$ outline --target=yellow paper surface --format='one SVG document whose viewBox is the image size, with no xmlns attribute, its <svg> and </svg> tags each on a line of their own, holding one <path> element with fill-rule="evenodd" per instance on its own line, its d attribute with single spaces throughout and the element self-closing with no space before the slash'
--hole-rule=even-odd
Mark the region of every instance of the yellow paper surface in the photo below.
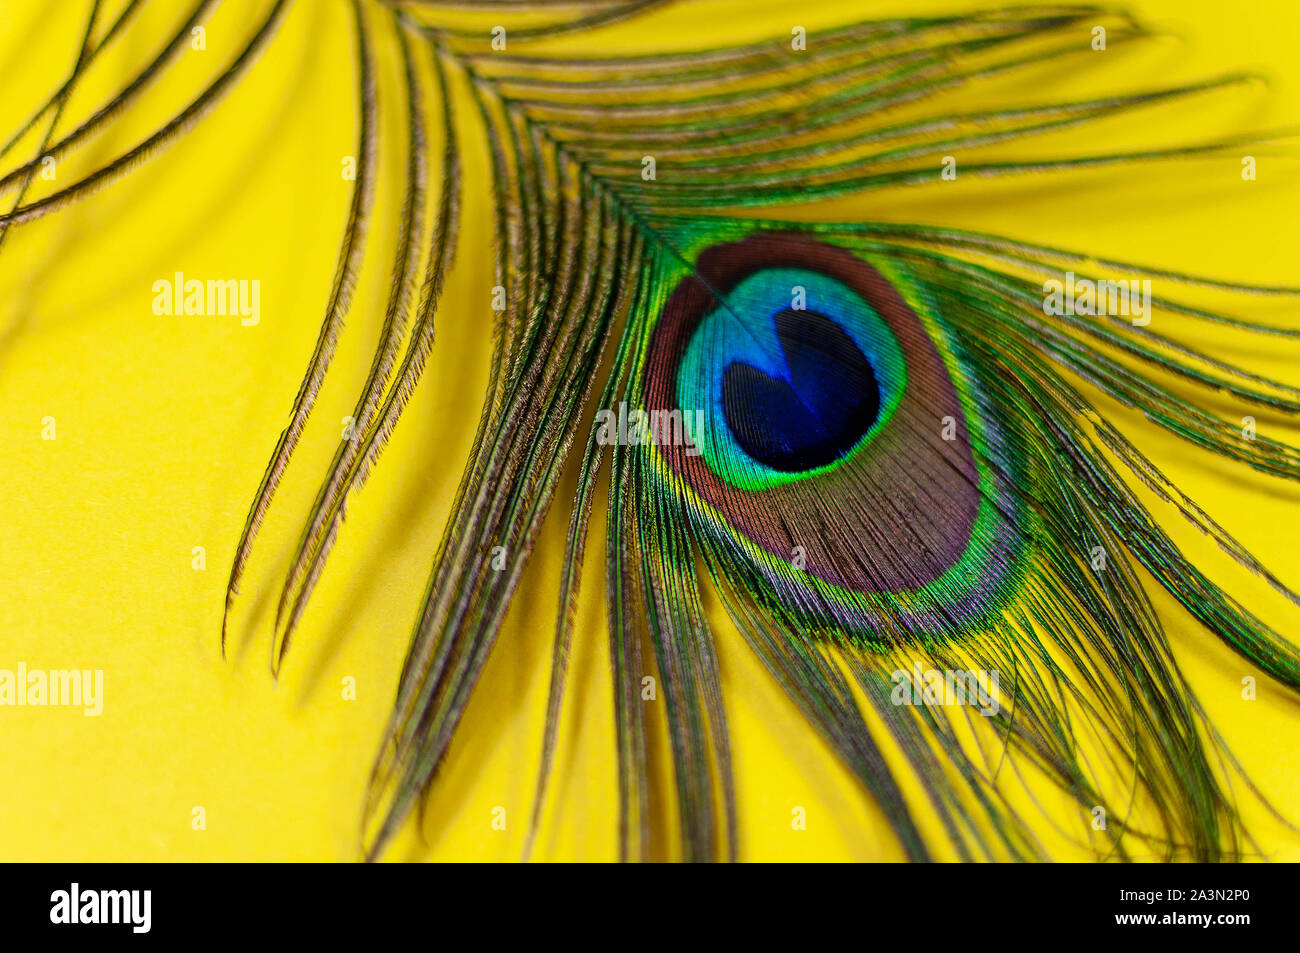
<svg viewBox="0 0 1300 953">
<path fill-rule="evenodd" d="M 222 662 L 217 643 L 226 573 L 247 507 L 289 410 L 325 307 L 352 184 L 340 172 L 357 138 L 351 14 L 343 0 L 296 0 L 271 47 L 224 102 L 167 151 L 72 208 L 11 231 L 0 250 L 0 668 L 103 670 L 103 714 L 37 706 L 0 708 L 0 860 L 355 860 L 363 794 L 441 528 L 478 420 L 490 353 L 491 217 L 484 143 L 460 99 L 467 179 L 459 251 L 438 316 L 437 341 L 427 373 L 379 468 L 357 498 L 280 681 L 269 674 L 269 625 L 279 582 L 300 524 L 368 368 L 386 300 L 403 162 L 402 148 L 383 147 L 376 215 L 355 305 L 314 418 L 260 538 L 236 612 L 232 657 Z M 1295 283 L 1300 237 L 1300 167 L 1293 145 L 1256 148 L 1258 181 L 1242 182 L 1238 155 L 1082 173 L 957 182 L 848 199 L 819 214 L 966 227 L 1233 279 Z M 1126 117 L 996 154 L 1020 155 L 1180 142 L 1300 120 L 1300 6 L 1290 1 L 1141 0 L 1130 7 L 1177 36 L 1053 63 L 998 81 L 999 103 L 1065 100 L 1253 66 L 1273 80 Z M 555 507 L 422 819 L 388 853 L 391 859 L 514 859 L 520 855 L 536 774 L 566 514 Z M 743 860 L 900 859 L 883 818 L 747 650 L 721 612 L 713 611 L 736 756 Z M 534 856 L 541 860 L 617 857 L 614 731 L 604 615 L 603 532 L 594 531 L 551 795 Z M 1162 591 L 1153 594 L 1186 675 L 1254 783 L 1293 819 L 1300 819 L 1300 705 L 1263 676 L 1253 702 L 1240 697 L 1250 667 L 1202 630 Z M 1133 438 L 1197 501 L 1289 584 L 1300 587 L 1300 492 L 1194 450 L 1117 409 Z M 969 9 L 969 4 L 895 1 L 805 3 L 687 3 L 601 32 L 548 43 L 548 51 L 639 51 L 754 39 L 863 17 Z M 139 103 L 32 186 L 40 197 L 116 156 L 181 108 L 245 41 L 267 2 L 227 0 L 206 25 L 205 50 L 188 50 Z M 0 7 L 0 132 L 7 137 L 60 82 L 74 60 L 89 3 L 7 0 Z M 146 62 L 179 18 L 180 0 L 152 3 L 79 85 L 60 130 L 80 121 Z M 230 317 L 159 317 L 152 310 L 154 281 L 186 277 L 260 279 L 261 321 L 251 328 Z M 1244 603 L 1295 639 L 1297 614 L 1166 512 L 1161 523 Z M 1237 783 L 1242 815 L 1269 857 L 1300 860 L 1300 836 L 1285 830 Z M 1299 382 L 1265 339 L 1224 350 L 1263 374 Z M 378 4 L 370 4 L 382 90 L 400 79 L 394 40 Z M 1055 856 L 1086 859 L 1036 813 Z M 1265 302 L 1256 314 L 1295 320 L 1295 303 Z M 6 170 L 39 148 L 37 133 L 4 159 Z M 401 122 L 400 99 L 383 100 L 383 123 Z M 794 808 L 806 810 L 807 830 L 791 829 Z M 973 87 L 963 103 L 992 95 Z"/>
</svg>

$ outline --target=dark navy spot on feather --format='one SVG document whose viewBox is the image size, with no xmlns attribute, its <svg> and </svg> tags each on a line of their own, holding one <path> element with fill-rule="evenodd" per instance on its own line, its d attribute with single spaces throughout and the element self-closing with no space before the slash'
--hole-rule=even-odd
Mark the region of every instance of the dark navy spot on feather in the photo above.
<svg viewBox="0 0 1300 953">
<path fill-rule="evenodd" d="M 733 362 L 726 368 L 722 385 L 723 408 L 727 425 L 741 449 L 754 459 L 780 472 L 801 472 L 828 464 L 847 454 L 871 428 L 880 410 L 880 390 L 872 365 L 850 337 L 832 320 L 819 312 L 784 309 L 773 318 L 788 368 L 788 379 L 778 379 L 746 363 Z"/>
</svg>

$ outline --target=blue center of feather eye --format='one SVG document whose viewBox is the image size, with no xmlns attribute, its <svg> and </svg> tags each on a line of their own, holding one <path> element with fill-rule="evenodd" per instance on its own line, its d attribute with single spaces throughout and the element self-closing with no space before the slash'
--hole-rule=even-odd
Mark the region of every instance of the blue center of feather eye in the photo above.
<svg viewBox="0 0 1300 953">
<path fill-rule="evenodd" d="M 828 317 L 815 311 L 786 308 L 774 316 L 773 323 L 785 357 L 787 376 L 777 378 L 750 364 L 736 361 L 727 366 L 722 379 L 722 404 L 727 425 L 740 448 L 752 458 L 776 471 L 794 473 L 826 465 L 846 455 L 864 436 L 879 416 L 880 390 L 871 364 L 849 335 Z"/>
<path fill-rule="evenodd" d="M 887 426 L 907 386 L 907 366 L 899 341 L 872 305 L 848 286 L 826 274 L 799 267 L 774 267 L 757 270 L 736 283 L 696 325 L 679 363 L 675 390 L 694 447 L 717 476 L 738 489 L 757 490 L 805 479 L 845 463 Z"/>
</svg>

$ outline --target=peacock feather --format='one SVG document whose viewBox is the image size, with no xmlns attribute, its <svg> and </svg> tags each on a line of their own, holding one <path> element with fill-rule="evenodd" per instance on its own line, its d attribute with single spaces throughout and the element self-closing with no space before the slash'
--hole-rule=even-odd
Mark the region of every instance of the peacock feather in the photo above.
<svg viewBox="0 0 1300 953">
<path fill-rule="evenodd" d="M 870 197 L 968 176 L 995 177 L 1243 154 L 1295 136 L 1289 127 L 1107 151 L 1086 131 L 1120 114 L 1160 108 L 1251 81 L 1245 72 L 1082 99 L 997 100 L 960 112 L 955 92 L 1044 64 L 1072 62 L 1152 35 L 1139 21 L 1101 6 L 1053 3 L 855 22 L 758 40 L 624 54 L 566 50 L 562 41 L 656 13 L 663 0 L 582 0 L 520 4 L 348 0 L 355 53 L 355 178 L 318 336 L 233 550 L 219 635 L 223 652 L 235 634 L 251 557 L 317 404 L 352 307 L 386 173 L 400 173 L 386 306 L 369 366 L 277 590 L 270 668 L 279 673 L 338 542 L 349 503 L 370 478 L 423 377 L 459 373 L 434 357 L 437 328 L 471 320 L 494 344 L 477 431 L 435 553 L 363 807 L 365 856 L 380 858 L 436 780 L 556 497 L 568 524 L 531 831 L 540 827 L 550 788 L 592 521 L 604 517 L 604 588 L 616 727 L 621 857 L 641 860 L 671 828 L 685 860 L 737 859 L 742 841 L 727 712 L 711 609 L 714 603 L 884 814 L 908 859 L 1049 859 L 1018 790 L 1044 784 L 1055 793 L 1047 820 L 1100 858 L 1234 859 L 1263 850 L 1242 822 L 1233 783 L 1253 788 L 1179 667 L 1151 592 L 1163 587 L 1203 629 L 1287 690 L 1300 689 L 1298 648 L 1180 548 L 1161 514 L 1175 513 L 1295 608 L 1300 597 L 1162 472 L 1142 448 L 1145 424 L 1243 471 L 1300 480 L 1300 450 L 1268 429 L 1242 428 L 1243 413 L 1276 420 L 1300 412 L 1300 384 L 1258 373 L 1232 349 L 1205 345 L 1206 327 L 1243 349 L 1256 339 L 1294 350 L 1300 325 L 1258 317 L 1261 300 L 1300 296 L 1300 287 L 1203 277 L 965 229 L 870 219 Z M 39 190 L 41 159 L 71 154 L 167 74 L 216 3 L 191 3 L 145 68 L 70 132 L 59 121 L 84 72 L 128 30 L 141 2 L 94 3 L 67 79 L 6 142 L 0 239 L 140 168 L 208 114 L 275 43 L 289 0 L 260 3 L 242 44 L 204 88 L 156 130 L 72 182 Z M 443 293 L 457 257 L 469 165 L 490 169 L 495 281 L 471 313 Z M 651 764 L 661 716 L 672 766 L 664 785 Z M 1027 148 L 1037 136 L 1070 144 L 1055 155 Z M 649 672 L 663 706 L 649 709 L 641 695 Z M 804 205 L 832 210 L 819 222 L 798 214 Z"/>
</svg>

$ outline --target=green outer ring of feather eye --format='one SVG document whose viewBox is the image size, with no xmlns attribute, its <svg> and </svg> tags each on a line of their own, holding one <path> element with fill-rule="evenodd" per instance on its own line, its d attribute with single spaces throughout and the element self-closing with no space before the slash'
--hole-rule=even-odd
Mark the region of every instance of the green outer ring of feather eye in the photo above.
<svg viewBox="0 0 1300 953">
<path fill-rule="evenodd" d="M 689 392 L 696 381 L 708 382 L 706 422 L 702 433 L 691 435 L 705 462 L 719 478 L 743 490 L 757 491 L 825 474 L 853 459 L 888 423 L 901 402 L 907 386 L 907 365 L 895 335 L 868 301 L 834 279 L 805 268 L 765 268 L 746 277 L 727 293 L 725 304 L 703 316 L 692 335 L 678 371 L 677 402 L 684 412 L 702 401 Z M 728 429 L 722 404 L 721 371 L 709 347 L 721 338 L 724 346 L 738 351 L 727 360 L 749 357 L 752 364 L 767 363 L 769 372 L 784 363 L 771 314 L 764 314 L 773 287 L 805 289 L 807 309 L 825 314 L 845 331 L 873 366 L 880 389 L 880 407 L 874 422 L 847 453 L 832 462 L 798 472 L 780 472 L 753 459 L 741 449 Z M 735 322 L 743 322 L 744 328 L 736 329 Z"/>
<path fill-rule="evenodd" d="M 952 333 L 938 317 L 938 312 L 921 287 L 888 261 L 868 260 L 890 281 L 916 313 L 930 336 L 954 382 L 963 412 L 980 479 L 980 500 L 969 543 L 956 563 L 940 577 L 915 590 L 887 595 L 894 604 L 905 610 L 928 606 L 950 607 L 962 610 L 962 616 L 968 615 L 971 605 L 964 600 L 970 591 L 969 580 L 982 576 L 982 563 L 988 555 L 973 542 L 988 538 L 991 529 L 1004 519 L 991 501 L 1000 495 L 992 474 L 984 461 L 995 454 L 1013 482 L 1032 479 L 1027 457 L 1005 448 L 996 452 L 990 443 L 991 425 L 973 407 L 972 395 L 978 385 L 970 373 L 969 364 L 959 353 Z M 977 625 L 1001 610 L 1009 595 L 1019 590 L 1027 569 L 1027 548 L 1022 544 L 1014 549 L 1014 562 L 1005 569 L 983 611 L 968 619 L 968 625 Z M 1022 539 L 1035 538 L 1028 524 L 1036 519 L 1031 510 L 1021 507 L 1016 510 Z M 1003 426 L 1003 437 L 1010 444 L 1015 438 L 1011 427 Z"/>
</svg>

